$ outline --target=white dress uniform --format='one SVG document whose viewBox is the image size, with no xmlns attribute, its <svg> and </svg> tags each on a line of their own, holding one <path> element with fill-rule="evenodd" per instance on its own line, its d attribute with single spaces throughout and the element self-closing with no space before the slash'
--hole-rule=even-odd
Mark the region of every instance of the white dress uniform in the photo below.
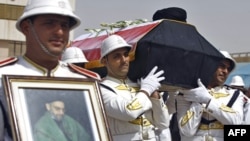
<svg viewBox="0 0 250 141">
<path fill-rule="evenodd" d="M 112 136 L 114 141 L 133 141 L 138 140 L 159 141 L 171 141 L 171 137 L 169 129 L 169 117 L 168 110 L 162 98 L 160 99 L 149 98 L 148 96 L 141 92 L 139 92 L 139 84 L 135 83 L 128 79 L 124 80 L 121 80 L 108 76 L 101 81 L 101 89 L 104 105 L 108 119 L 109 124 Z"/>
<path fill-rule="evenodd" d="M 250 101 L 249 97 L 245 96 L 244 98 L 245 98 L 244 112 L 244 116 L 243 123 L 241 124 L 250 125 Z"/>
<path fill-rule="evenodd" d="M 21 56 L 17 58 L 15 57 L 9 58 L 0 62 L 0 78 L 2 79 L 2 75 L 18 75 L 37 76 L 58 77 L 64 77 L 85 78 L 92 78 L 97 80 L 101 78 L 100 77 L 99 75 L 91 71 L 72 65 L 64 63 L 60 61 L 59 60 L 58 64 L 53 70 L 49 71 L 41 66 L 40 66 L 29 59 L 23 56 Z M 8 111 L 7 104 L 4 93 L 4 90 L 2 84 L 2 80 L 0 82 L 0 99 L 3 107 L 5 111 Z M 3 123 L 6 123 L 5 122 L 2 115 L 3 112 L 0 108 L 0 140 L 2 141 L 4 137 L 3 133 L 6 131 L 1 131 L 3 129 Z M 10 116 L 8 115 L 6 114 L 6 116 Z"/>
<path fill-rule="evenodd" d="M 184 100 L 183 96 L 179 95 L 177 97 L 177 117 L 182 141 L 224 141 L 224 125 L 230 124 L 232 125 L 237 124 L 242 124 L 243 116 L 244 95 L 241 91 L 239 95 L 231 107 L 226 106 L 234 94 L 235 89 L 228 88 L 224 86 L 219 86 L 208 91 L 213 97 L 208 105 L 201 104 L 196 102 L 190 102 Z"/>
</svg>

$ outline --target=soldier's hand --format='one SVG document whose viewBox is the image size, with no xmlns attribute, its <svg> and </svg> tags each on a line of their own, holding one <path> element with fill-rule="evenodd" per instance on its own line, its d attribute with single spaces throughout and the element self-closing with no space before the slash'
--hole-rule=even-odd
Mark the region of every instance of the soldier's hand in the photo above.
<svg viewBox="0 0 250 141">
<path fill-rule="evenodd" d="M 197 80 L 198 86 L 198 87 L 193 89 L 187 90 L 180 90 L 181 93 L 183 93 L 183 96 L 185 100 L 195 102 L 202 103 L 206 103 L 206 104 L 210 101 L 212 97 L 209 93 L 207 89 L 203 84 L 200 79 Z"/>
<path fill-rule="evenodd" d="M 160 81 L 164 80 L 166 78 L 163 76 L 161 76 L 165 73 L 163 72 L 165 71 L 161 70 L 157 72 L 156 71 L 158 67 L 156 65 L 145 78 L 141 78 L 140 82 L 141 86 L 140 90 L 148 93 L 148 96 L 152 96 L 150 95 L 161 86 Z"/>
</svg>

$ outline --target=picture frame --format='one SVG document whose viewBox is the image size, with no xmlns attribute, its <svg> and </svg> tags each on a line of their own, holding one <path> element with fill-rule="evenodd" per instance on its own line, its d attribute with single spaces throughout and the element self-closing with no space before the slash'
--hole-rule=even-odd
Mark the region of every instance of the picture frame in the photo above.
<svg viewBox="0 0 250 141">
<path fill-rule="evenodd" d="M 110 133 L 104 108 L 100 92 L 100 88 L 97 80 L 90 79 L 76 78 L 53 77 L 33 76 L 11 75 L 4 75 L 2 76 L 5 93 L 8 106 L 13 138 L 14 141 L 37 141 L 38 139 L 40 129 L 39 124 L 41 117 L 47 113 L 51 114 L 47 108 L 48 103 L 52 101 L 57 100 L 63 101 L 64 105 L 63 113 L 76 121 L 83 127 L 89 136 L 90 140 L 101 141 L 112 141 L 112 137 Z M 42 125 L 44 129 L 46 124 L 48 124 L 47 126 L 51 129 L 53 124 L 49 123 L 43 123 Z M 66 119 L 66 116 L 63 116 L 63 119 Z M 51 132 L 55 132 L 54 128 Z M 50 131 L 46 129 L 45 131 Z"/>
</svg>

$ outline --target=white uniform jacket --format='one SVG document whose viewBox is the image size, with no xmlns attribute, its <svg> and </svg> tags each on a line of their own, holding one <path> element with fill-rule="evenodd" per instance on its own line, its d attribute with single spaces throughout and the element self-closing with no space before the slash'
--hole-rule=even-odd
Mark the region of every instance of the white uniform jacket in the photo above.
<svg viewBox="0 0 250 141">
<path fill-rule="evenodd" d="M 100 79 L 100 76 L 97 74 L 88 70 L 79 68 L 79 67 L 69 64 L 64 63 L 60 61 L 58 61 L 58 65 L 51 71 L 49 72 L 47 69 L 40 66 L 29 59 L 23 56 L 19 56 L 21 57 L 14 57 L 6 59 L 7 60 L 0 61 L 0 79 L 1 77 L 0 86 L 0 98 L 1 106 L 3 109 L 0 108 L 0 141 L 2 141 L 4 137 L 5 136 L 5 140 L 7 140 L 5 135 L 4 135 L 4 124 L 9 124 L 9 122 L 8 121 L 4 121 L 3 116 L 4 113 L 3 110 L 7 112 L 8 111 L 7 102 L 5 98 L 4 90 L 2 84 L 2 75 L 18 75 L 37 76 L 58 77 L 66 77 L 83 78 L 87 78 Z M 5 113 L 6 116 L 9 116 L 8 113 Z"/>
<path fill-rule="evenodd" d="M 201 104 L 196 102 L 190 102 L 184 100 L 183 96 L 179 95 L 177 97 L 177 117 L 182 141 L 223 141 L 224 132 L 223 129 L 223 125 L 232 124 L 230 125 L 238 124 L 242 124 L 243 116 L 244 94 L 241 92 L 231 107 L 226 106 L 236 91 L 235 89 L 228 88 L 224 86 L 220 86 L 222 87 L 217 87 L 213 89 L 209 90 L 209 92 L 213 97 L 208 105 Z"/>
<path fill-rule="evenodd" d="M 144 140 L 148 140 L 152 141 L 159 140 L 159 136 L 157 136 L 155 130 L 160 129 L 156 132 L 161 132 L 161 141 L 167 141 L 171 140 L 169 129 L 169 116 L 167 108 L 162 98 L 158 99 L 150 98 L 142 92 L 138 92 L 139 88 L 138 84 L 133 82 L 129 79 L 121 80 L 108 76 L 101 81 L 101 92 L 103 97 L 104 105 L 108 119 L 109 124 L 114 141 L 121 141 L 142 140 L 142 136 L 144 136 Z"/>
</svg>

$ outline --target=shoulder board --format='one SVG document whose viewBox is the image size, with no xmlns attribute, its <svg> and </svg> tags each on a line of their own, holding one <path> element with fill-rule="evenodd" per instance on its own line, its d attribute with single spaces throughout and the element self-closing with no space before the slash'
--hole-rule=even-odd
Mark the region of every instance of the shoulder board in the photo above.
<svg viewBox="0 0 250 141">
<path fill-rule="evenodd" d="M 69 63 L 68 65 L 70 69 L 72 69 L 77 72 L 81 74 L 85 75 L 91 78 L 93 78 L 97 80 L 101 80 L 101 79 L 98 73 L 96 73 L 92 71 L 88 70 L 84 68 L 82 68 L 73 64 L 71 64 Z"/>
<path fill-rule="evenodd" d="M 17 57 L 11 57 L 1 60 L 0 61 L 0 67 L 2 67 L 16 62 L 18 59 Z"/>
</svg>

